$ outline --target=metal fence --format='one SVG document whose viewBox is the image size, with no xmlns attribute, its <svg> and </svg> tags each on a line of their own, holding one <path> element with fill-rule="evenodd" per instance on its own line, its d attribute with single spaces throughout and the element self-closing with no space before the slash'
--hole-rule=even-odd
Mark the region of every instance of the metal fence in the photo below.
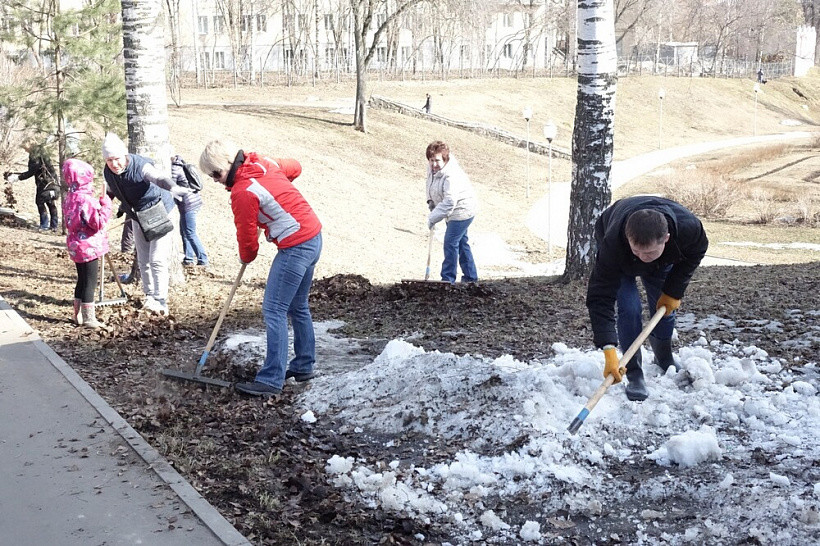
<svg viewBox="0 0 820 546">
<path fill-rule="evenodd" d="M 794 66 L 792 61 L 787 61 L 771 63 L 759 63 L 752 61 L 727 58 L 714 58 L 682 59 L 671 57 L 654 57 L 648 56 L 632 56 L 619 58 L 618 67 L 619 76 L 651 74 L 658 75 L 686 77 L 746 78 L 757 79 L 758 70 L 762 70 L 764 79 L 769 79 L 793 75 Z"/>
</svg>

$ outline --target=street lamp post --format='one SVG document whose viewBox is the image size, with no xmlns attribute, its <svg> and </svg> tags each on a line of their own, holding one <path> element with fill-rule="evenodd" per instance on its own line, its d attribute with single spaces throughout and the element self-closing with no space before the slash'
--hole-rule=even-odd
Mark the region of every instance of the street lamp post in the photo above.
<svg viewBox="0 0 820 546">
<path fill-rule="evenodd" d="M 529 123 L 532 116 L 532 111 L 531 107 L 525 107 L 523 110 L 523 116 L 526 122 L 527 126 L 527 132 L 526 143 L 527 147 L 526 156 L 526 176 L 527 180 L 526 191 L 526 198 L 529 199 L 530 189 L 530 171 L 529 166 L 530 144 L 529 146 L 530 138 L 530 125 Z"/>
<path fill-rule="evenodd" d="M 757 113 L 758 95 L 761 89 L 759 83 L 755 83 L 753 88 L 755 101 L 754 104 L 754 136 L 757 136 Z"/>
<path fill-rule="evenodd" d="M 543 133 L 548 142 L 548 154 L 549 159 L 548 166 L 548 219 L 548 253 L 549 261 L 552 262 L 552 239 L 551 235 L 552 213 L 551 201 L 552 189 L 552 142 L 557 133 L 557 127 L 552 120 L 548 120 L 543 129 Z"/>
<path fill-rule="evenodd" d="M 659 106 L 659 122 L 658 145 L 658 149 L 662 148 L 661 147 L 662 141 L 662 133 L 663 111 L 663 100 L 665 97 L 665 90 L 661 87 L 658 92 Z"/>
</svg>

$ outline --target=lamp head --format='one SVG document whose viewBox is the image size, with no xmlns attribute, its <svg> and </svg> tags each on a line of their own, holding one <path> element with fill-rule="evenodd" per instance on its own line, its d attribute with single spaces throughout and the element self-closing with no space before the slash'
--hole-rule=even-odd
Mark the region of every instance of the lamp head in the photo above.
<svg viewBox="0 0 820 546">
<path fill-rule="evenodd" d="M 544 136 L 550 143 L 554 139 L 557 133 L 557 127 L 551 119 L 544 125 L 543 132 Z"/>
<path fill-rule="evenodd" d="M 528 123 L 532 117 L 532 108 L 530 107 L 525 107 L 522 114 L 524 118 Z"/>
<path fill-rule="evenodd" d="M 663 100 L 665 97 L 665 90 L 662 88 L 660 88 L 658 92 L 658 96 L 659 100 Z"/>
</svg>

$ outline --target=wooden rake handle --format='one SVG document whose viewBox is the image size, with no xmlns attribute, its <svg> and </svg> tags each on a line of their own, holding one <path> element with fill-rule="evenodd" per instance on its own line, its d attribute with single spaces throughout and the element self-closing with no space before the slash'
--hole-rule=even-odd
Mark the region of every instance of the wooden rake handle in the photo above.
<svg viewBox="0 0 820 546">
<path fill-rule="evenodd" d="M 429 234 L 428 253 L 425 274 L 424 281 L 428 280 L 430 276 L 430 271 L 432 250 L 434 238 L 434 228 L 431 228 Z"/>
<path fill-rule="evenodd" d="M 242 263 L 239 271 L 227 298 L 224 303 L 216 324 L 209 339 L 203 354 L 193 374 L 198 375 L 204 366 L 207 357 L 215 342 L 218 332 L 230 306 L 231 302 L 244 274 L 246 268 L 248 264 Z"/>
<path fill-rule="evenodd" d="M 619 361 L 619 370 L 621 374 L 625 374 L 625 366 L 640 348 L 643 343 L 666 313 L 666 306 L 660 306 L 649 322 L 630 346 L 623 354 Z M 569 425 L 568 430 L 571 434 L 575 434 L 580 428 L 586 418 L 603 396 L 607 390 L 614 382 L 614 376 L 610 374 L 606 377 L 604 381 L 590 398 L 584 407 Z"/>
</svg>

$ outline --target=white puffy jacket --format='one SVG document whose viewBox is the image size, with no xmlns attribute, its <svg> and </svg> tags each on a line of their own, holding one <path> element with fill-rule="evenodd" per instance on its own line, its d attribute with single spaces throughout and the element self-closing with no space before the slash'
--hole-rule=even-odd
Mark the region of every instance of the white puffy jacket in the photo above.
<svg viewBox="0 0 820 546">
<path fill-rule="evenodd" d="M 474 217 L 478 210 L 478 203 L 468 176 L 462 169 L 454 156 L 450 155 L 449 160 L 439 172 L 434 175 L 428 163 L 426 187 L 427 200 L 433 207 L 428 218 L 428 224 L 433 225 L 444 219 L 457 221 L 464 220 Z"/>
</svg>

